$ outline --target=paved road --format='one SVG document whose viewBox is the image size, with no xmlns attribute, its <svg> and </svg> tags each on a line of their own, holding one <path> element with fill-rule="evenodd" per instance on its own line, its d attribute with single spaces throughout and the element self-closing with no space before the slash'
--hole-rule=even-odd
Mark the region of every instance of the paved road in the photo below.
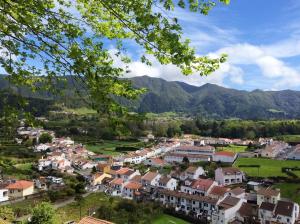
<svg viewBox="0 0 300 224">
<path fill-rule="evenodd" d="M 56 209 L 63 207 L 74 202 L 75 202 L 75 197 L 71 197 L 73 198 L 70 198 L 66 200 L 59 202 L 53 204 L 53 207 Z M 31 215 L 25 215 L 27 216 L 23 216 L 16 219 L 16 221 L 24 221 L 29 220 L 27 219 L 31 217 Z M 92 193 L 93 192 L 88 192 L 84 194 L 81 196 L 86 197 Z"/>
</svg>

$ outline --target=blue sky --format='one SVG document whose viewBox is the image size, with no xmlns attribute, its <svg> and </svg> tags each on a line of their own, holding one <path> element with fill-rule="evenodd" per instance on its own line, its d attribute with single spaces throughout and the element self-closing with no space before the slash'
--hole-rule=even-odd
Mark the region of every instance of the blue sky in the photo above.
<svg viewBox="0 0 300 224">
<path fill-rule="evenodd" d="M 208 82 L 232 88 L 250 90 L 258 89 L 269 90 L 276 90 L 289 89 L 300 90 L 300 0 L 231 0 L 230 6 L 220 5 L 212 10 L 208 16 L 192 13 L 184 10 L 178 9 L 173 13 L 179 20 L 183 28 L 184 36 L 192 40 L 192 45 L 196 48 L 199 55 L 207 55 L 216 56 L 222 53 L 227 53 L 229 57 L 228 61 L 215 73 L 207 77 L 201 77 L 196 74 L 186 77 L 180 74 L 179 70 L 173 66 L 162 66 L 154 61 L 153 66 L 149 68 L 135 60 L 131 66 L 132 73 L 128 76 L 146 75 L 163 78 L 167 80 L 175 81 L 183 81 L 195 85 L 201 85 Z M 138 49 L 131 48 L 130 53 L 134 55 Z"/>
</svg>

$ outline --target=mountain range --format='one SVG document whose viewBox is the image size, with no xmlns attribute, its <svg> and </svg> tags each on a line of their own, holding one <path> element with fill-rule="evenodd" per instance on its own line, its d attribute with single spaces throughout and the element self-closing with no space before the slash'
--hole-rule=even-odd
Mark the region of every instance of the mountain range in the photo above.
<svg viewBox="0 0 300 224">
<path fill-rule="evenodd" d="M 212 84 L 206 84 L 199 87 L 176 81 L 167 81 L 160 78 L 154 78 L 146 76 L 130 78 L 134 87 L 139 88 L 145 87 L 148 90 L 145 94 L 141 95 L 139 99 L 134 101 L 130 101 L 123 99 L 117 99 L 120 103 L 129 107 L 132 111 L 141 112 L 147 112 L 160 113 L 173 111 L 174 112 L 180 112 L 194 116 L 202 116 L 208 118 L 225 119 L 229 118 L 252 119 L 270 119 L 274 118 L 281 119 L 285 119 L 300 118 L 300 91 L 285 90 L 281 91 L 265 91 L 259 90 L 249 91 L 239 90 L 227 88 Z M 47 93 L 31 93 L 23 89 L 15 88 L 16 93 L 32 99 L 36 98 L 55 101 L 58 100 Z M 9 85 L 0 75 L 0 90 Z M 71 102 L 76 99 L 71 97 L 74 94 L 68 94 L 68 98 L 64 100 Z M 71 85 L 67 85 L 68 93 L 73 92 Z M 76 103 L 74 104 L 70 103 L 72 106 L 81 104 Z"/>
</svg>

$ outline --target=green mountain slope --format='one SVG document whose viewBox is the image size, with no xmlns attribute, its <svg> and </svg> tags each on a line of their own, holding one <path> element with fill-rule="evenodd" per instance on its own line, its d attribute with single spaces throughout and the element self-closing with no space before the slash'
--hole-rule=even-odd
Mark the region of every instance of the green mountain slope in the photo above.
<svg viewBox="0 0 300 224">
<path fill-rule="evenodd" d="M 206 84 L 200 87 L 194 86 L 181 82 L 169 82 L 159 78 L 152 78 L 145 75 L 140 77 L 135 77 L 130 79 L 136 88 L 145 88 L 149 90 L 137 100 L 133 101 L 129 101 L 125 99 L 118 99 L 118 101 L 132 110 L 139 112 L 150 112 L 159 113 L 172 111 L 175 112 L 182 112 L 193 115 L 200 115 L 211 118 L 231 118 L 254 119 L 285 118 L 300 118 L 300 92 L 291 90 L 277 91 L 266 91 L 256 90 L 249 92 L 226 88 L 211 84 Z M 67 77 L 67 85 L 59 87 L 67 93 L 65 97 L 60 97 L 54 96 L 48 93 L 33 93 L 23 88 L 17 88 L 13 87 L 15 93 L 32 99 L 36 98 L 45 100 L 50 100 L 54 102 L 59 102 L 71 107 L 82 106 L 81 100 L 77 97 L 75 99 L 73 84 L 80 85 L 71 77 Z M 0 90 L 8 87 L 8 82 L 3 79 L 3 76 L 0 76 Z"/>
</svg>

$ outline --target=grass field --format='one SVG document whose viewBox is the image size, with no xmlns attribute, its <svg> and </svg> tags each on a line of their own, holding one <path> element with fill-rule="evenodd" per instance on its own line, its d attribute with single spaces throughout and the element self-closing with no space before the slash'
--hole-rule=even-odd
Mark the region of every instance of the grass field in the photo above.
<svg viewBox="0 0 300 224">
<path fill-rule="evenodd" d="M 83 107 L 79 108 L 73 108 L 75 109 L 68 108 L 64 108 L 64 111 L 74 113 L 78 115 L 85 115 L 96 114 L 97 112 L 98 111 L 89 108 Z"/>
<path fill-rule="evenodd" d="M 163 214 L 159 216 L 152 221 L 152 224 L 187 224 L 189 223 L 183 220 L 166 214 Z"/>
<path fill-rule="evenodd" d="M 103 193 L 94 193 L 84 198 L 84 199 L 81 206 L 81 213 L 82 217 L 87 216 L 89 212 L 89 209 L 91 209 L 98 206 L 102 203 L 109 203 L 109 197 L 107 196 Z M 77 202 L 75 202 L 65 206 L 58 209 L 57 210 L 57 214 L 61 222 L 64 223 L 68 221 L 78 221 L 80 218 L 80 207 Z M 116 197 L 115 201 L 118 200 Z"/>
<path fill-rule="evenodd" d="M 121 146 L 130 147 L 134 147 L 138 148 L 146 146 L 144 144 L 144 143 L 137 141 L 120 141 L 114 140 L 108 141 L 110 140 L 106 140 L 101 143 L 89 144 L 85 145 L 87 149 L 93 152 L 103 154 L 113 155 L 117 155 L 127 151 L 115 151 L 116 147 L 123 147 Z"/>
<path fill-rule="evenodd" d="M 234 164 L 235 167 L 239 167 L 239 165 L 260 165 L 260 169 L 253 167 L 255 168 L 247 167 L 240 167 L 241 170 L 247 173 L 247 175 L 252 176 L 266 177 L 277 176 L 287 176 L 286 174 L 281 172 L 282 167 L 293 167 L 300 166 L 300 162 L 298 161 L 284 160 L 274 160 L 262 158 L 239 158 Z M 294 173 L 300 177 L 299 172 Z"/>
<path fill-rule="evenodd" d="M 280 188 L 281 192 L 281 196 L 287 198 L 291 199 L 299 204 L 300 202 L 300 184 L 296 183 L 280 183 L 275 185 L 276 188 Z"/>
<path fill-rule="evenodd" d="M 300 135 L 282 135 L 280 136 L 276 136 L 275 138 L 279 140 L 281 140 L 287 142 L 292 142 L 290 143 L 295 142 L 300 142 Z"/>
<path fill-rule="evenodd" d="M 237 153 L 242 152 L 244 152 L 247 148 L 247 146 L 242 146 L 232 145 L 228 145 L 230 146 L 221 147 L 217 147 L 216 150 L 219 151 L 229 151 Z"/>
</svg>

